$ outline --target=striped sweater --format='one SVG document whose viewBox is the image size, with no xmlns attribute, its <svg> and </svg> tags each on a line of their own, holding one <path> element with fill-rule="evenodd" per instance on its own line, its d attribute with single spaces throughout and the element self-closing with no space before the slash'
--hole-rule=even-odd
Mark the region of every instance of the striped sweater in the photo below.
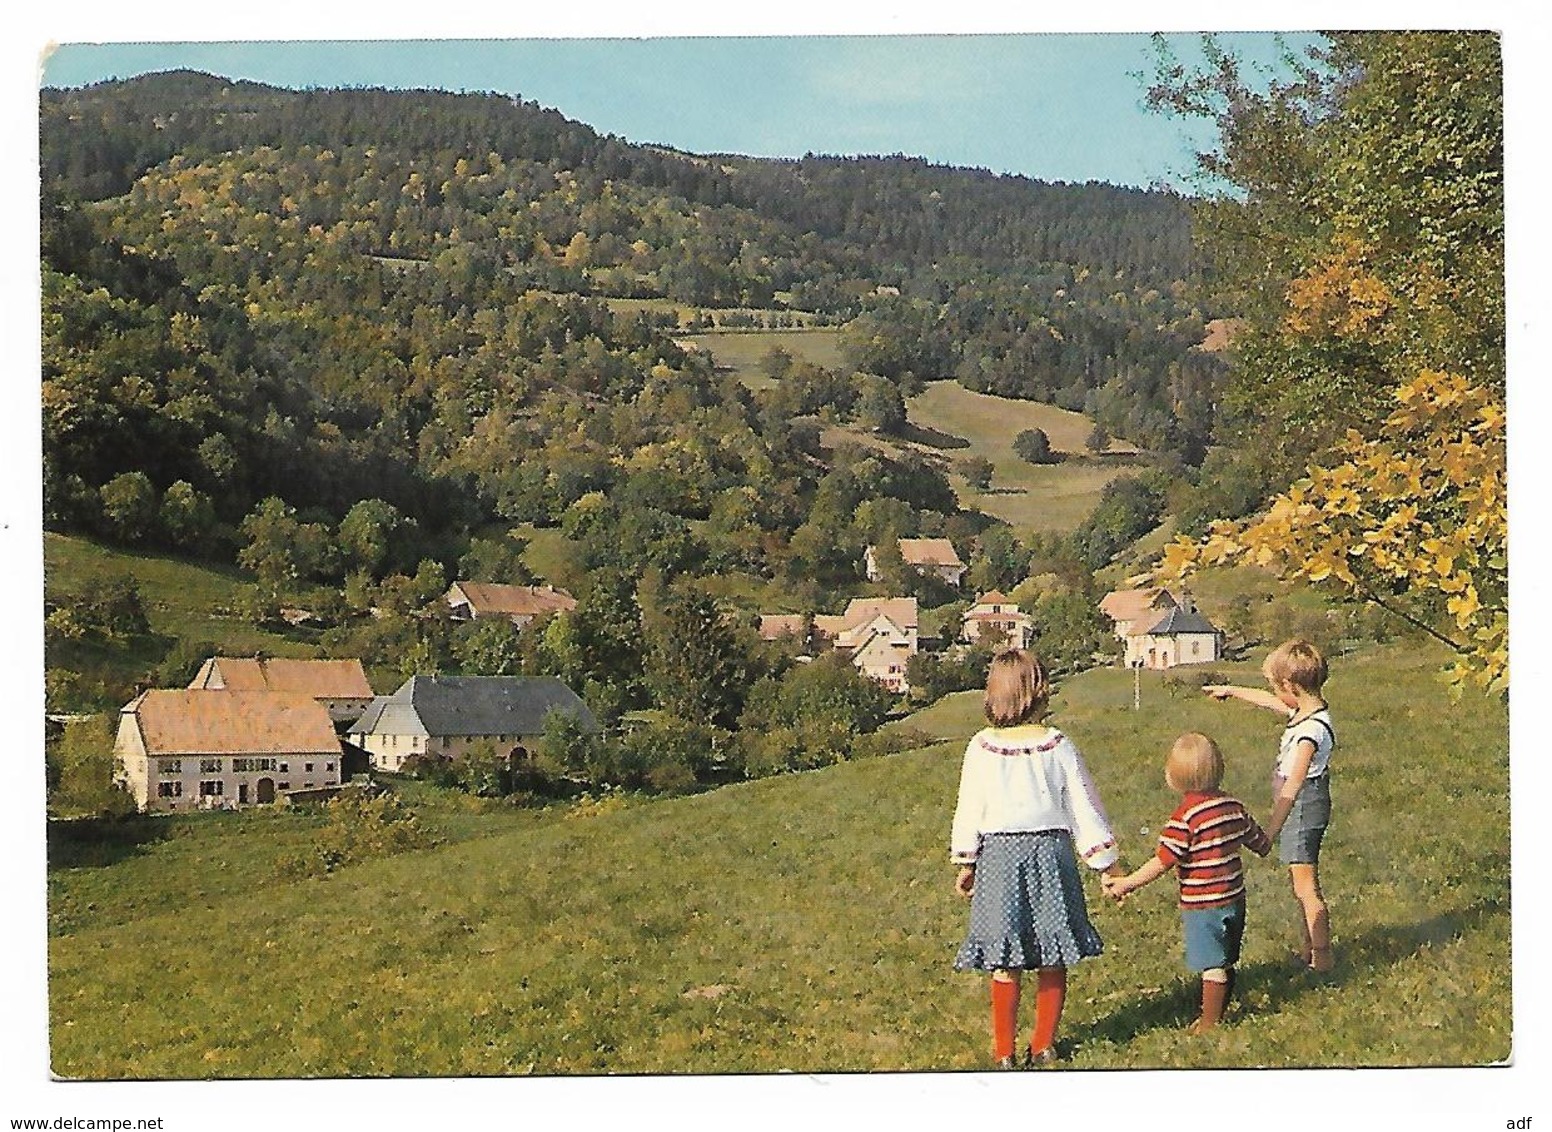
<svg viewBox="0 0 1552 1132">
<path fill-rule="evenodd" d="M 1176 868 L 1180 890 L 1180 903 L 1183 908 L 1211 908 L 1233 904 L 1244 893 L 1243 870 L 1240 853 L 1242 847 L 1264 857 L 1271 849 L 1270 839 L 1237 799 L 1220 793 L 1187 793 L 1161 832 L 1157 854 L 1164 866 Z"/>
</svg>

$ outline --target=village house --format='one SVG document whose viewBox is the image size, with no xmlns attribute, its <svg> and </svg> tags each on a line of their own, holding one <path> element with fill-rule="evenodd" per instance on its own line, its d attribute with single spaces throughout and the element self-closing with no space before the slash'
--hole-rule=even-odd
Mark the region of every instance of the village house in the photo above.
<svg viewBox="0 0 1552 1132">
<path fill-rule="evenodd" d="M 188 686 L 193 689 L 240 691 L 265 691 L 308 695 L 324 706 L 335 724 L 352 722 L 360 717 L 372 700 L 373 692 L 359 659 L 303 659 L 252 657 L 248 658 L 213 657 L 206 660 Z"/>
<path fill-rule="evenodd" d="M 898 543 L 901 556 L 906 566 L 923 573 L 935 574 L 953 587 L 959 586 L 967 569 L 966 565 L 959 557 L 950 540 L 946 538 L 899 538 Z M 866 577 L 871 581 L 882 580 L 877 558 L 877 547 L 870 546 L 865 549 L 864 562 Z"/>
<path fill-rule="evenodd" d="M 456 581 L 449 589 L 445 597 L 455 620 L 475 620 L 492 617 L 505 617 L 520 629 L 539 616 L 576 609 L 576 600 L 567 592 L 548 585 L 534 586 L 464 581 Z"/>
<path fill-rule="evenodd" d="M 1223 634 L 1198 611 L 1191 596 L 1185 593 L 1178 598 L 1161 588 L 1111 592 L 1099 606 L 1115 623 L 1117 636 L 1123 643 L 1122 665 L 1158 669 L 1165 669 L 1184 664 L 1204 664 L 1219 661 L 1223 654 Z"/>
<path fill-rule="evenodd" d="M 236 807 L 274 802 L 290 791 L 339 786 L 342 779 L 341 746 L 325 706 L 306 693 L 210 689 L 154 689 L 141 694 L 121 709 L 115 748 L 118 782 L 129 791 L 142 811 L 155 812 Z"/>
<path fill-rule="evenodd" d="M 761 639 L 768 642 L 774 642 L 789 639 L 804 647 L 810 646 L 812 637 L 808 618 L 801 614 L 762 614 L 759 618 L 758 632 Z"/>
<path fill-rule="evenodd" d="M 999 591 L 993 591 L 978 598 L 975 604 L 962 615 L 961 640 L 976 644 L 985 636 L 993 636 L 1008 647 L 1024 649 L 1029 647 L 1034 635 L 1033 619 L 1021 611 L 1016 603 Z"/>
<path fill-rule="evenodd" d="M 409 758 L 419 755 L 455 759 L 477 743 L 489 743 L 505 757 L 524 757 L 543 732 L 546 715 L 555 710 L 571 714 L 589 731 L 598 731 L 598 723 L 584 702 L 561 681 L 551 677 L 529 678 L 494 676 L 416 676 L 408 680 L 391 695 L 376 698 L 361 719 L 348 730 L 350 739 L 369 753 L 373 768 L 397 773 Z"/>
<path fill-rule="evenodd" d="M 848 653 L 858 670 L 897 694 L 909 691 L 906 670 L 909 660 L 919 649 L 917 600 L 912 597 L 877 599 L 853 599 L 841 615 L 817 615 L 812 619 L 815 637 L 830 642 L 834 648 Z"/>
</svg>

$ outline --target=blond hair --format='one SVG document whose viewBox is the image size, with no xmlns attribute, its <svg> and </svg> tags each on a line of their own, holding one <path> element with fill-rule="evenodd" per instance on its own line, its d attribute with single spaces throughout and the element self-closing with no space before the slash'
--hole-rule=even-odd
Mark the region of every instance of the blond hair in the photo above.
<svg viewBox="0 0 1552 1132">
<path fill-rule="evenodd" d="M 1047 673 L 1036 656 L 1028 650 L 1011 649 L 994 656 L 989 668 L 984 703 L 985 718 L 995 727 L 1009 727 L 1038 720 L 1045 715 L 1050 693 L 1050 687 Z"/>
<path fill-rule="evenodd" d="M 1176 739 L 1167 756 L 1165 771 L 1166 780 L 1171 788 L 1182 793 L 1218 789 L 1224 773 L 1224 762 L 1222 754 L 1216 743 L 1204 734 L 1192 732 L 1183 734 Z"/>
<path fill-rule="evenodd" d="M 1327 662 L 1317 646 L 1305 639 L 1292 639 L 1281 644 L 1269 654 L 1263 666 L 1263 674 L 1273 684 L 1312 694 L 1318 694 L 1327 678 Z"/>
</svg>

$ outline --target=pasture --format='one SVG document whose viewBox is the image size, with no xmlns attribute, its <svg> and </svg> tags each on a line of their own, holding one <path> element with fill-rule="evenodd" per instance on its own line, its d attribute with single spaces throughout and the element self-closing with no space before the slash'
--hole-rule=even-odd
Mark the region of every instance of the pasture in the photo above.
<svg viewBox="0 0 1552 1132">
<path fill-rule="evenodd" d="M 945 700 L 912 722 L 945 740 L 919 750 L 670 799 L 615 799 L 520 810 L 414 786 L 405 793 L 442 845 L 346 867 L 326 878 L 288 879 L 273 866 L 308 837 L 318 819 L 301 811 L 192 815 L 128 823 L 108 844 L 55 827 L 49 870 L 52 1070 L 68 1079 L 968 1070 L 987 1066 L 985 979 L 950 970 L 966 911 L 952 890 L 946 843 L 963 742 L 979 724 L 974 692 Z M 1336 812 L 1322 871 L 1332 912 L 1339 967 L 1319 980 L 1284 966 L 1294 910 L 1282 868 L 1250 864 L 1250 916 L 1239 1000 L 1217 1032 L 1186 1040 L 1196 990 L 1181 966 L 1172 884 L 1166 879 L 1114 907 L 1088 878 L 1089 905 L 1107 954 L 1074 970 L 1062 1031 L 1073 1068 L 1462 1065 L 1502 1061 L 1510 1052 L 1507 722 L 1501 702 L 1441 695 L 1434 651 L 1392 646 L 1341 659 L 1329 687 L 1341 738 L 1336 767 Z M 1215 704 L 1146 673 L 1142 711 L 1133 711 L 1131 674 L 1101 669 L 1065 682 L 1053 717 L 1083 748 L 1130 863 L 1143 860 L 1173 802 L 1159 771 L 1165 746 L 1181 729 L 1205 728 L 1226 748 L 1228 786 L 1262 814 L 1277 721 L 1243 704 Z"/>
</svg>

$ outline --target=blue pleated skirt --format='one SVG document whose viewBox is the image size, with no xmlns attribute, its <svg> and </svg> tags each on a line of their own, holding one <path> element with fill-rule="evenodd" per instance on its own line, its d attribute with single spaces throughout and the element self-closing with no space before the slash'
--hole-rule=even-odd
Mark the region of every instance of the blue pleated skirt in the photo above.
<svg viewBox="0 0 1552 1132">
<path fill-rule="evenodd" d="M 1061 829 L 1028 833 L 1000 833 L 983 835 L 980 842 L 967 938 L 953 961 L 957 970 L 1029 969 L 1070 965 L 1103 952 L 1102 940 L 1088 918 L 1077 860 L 1069 834 Z"/>
</svg>

